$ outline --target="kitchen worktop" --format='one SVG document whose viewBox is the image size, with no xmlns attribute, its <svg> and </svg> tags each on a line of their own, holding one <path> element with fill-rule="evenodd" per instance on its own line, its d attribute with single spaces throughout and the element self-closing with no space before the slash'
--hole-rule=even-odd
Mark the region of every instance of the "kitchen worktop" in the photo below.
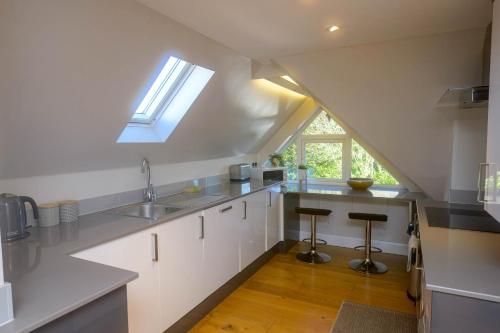
<svg viewBox="0 0 500 333">
<path fill-rule="evenodd" d="M 116 289 L 137 278 L 137 273 L 78 259 L 69 255 L 98 245 L 201 210 L 221 204 L 277 184 L 277 182 L 252 181 L 247 183 L 225 183 L 208 187 L 202 190 L 201 194 L 214 194 L 222 196 L 220 200 L 191 206 L 166 216 L 156 221 L 115 215 L 107 211 L 81 216 L 77 223 L 60 225 L 46 228 L 32 227 L 30 236 L 21 240 L 3 244 L 4 261 L 6 281 L 12 282 L 14 310 L 14 321 L 0 327 L 0 333 L 29 332 Z"/>
<path fill-rule="evenodd" d="M 456 229 L 429 227 L 425 207 L 448 207 L 448 203 L 429 200 L 422 200 L 417 203 L 426 285 L 429 290 L 479 299 L 496 302 L 500 302 L 500 234 L 494 233 Z"/>
<path fill-rule="evenodd" d="M 330 195 L 361 198 L 386 199 L 406 201 L 414 201 L 426 198 L 425 194 L 421 192 L 411 192 L 405 189 L 397 188 L 392 188 L 372 186 L 367 190 L 364 191 L 354 190 L 348 186 L 344 185 L 333 185 L 309 184 L 306 186 L 301 186 L 296 182 L 286 182 L 286 192 L 292 193 L 322 195 Z"/>
</svg>

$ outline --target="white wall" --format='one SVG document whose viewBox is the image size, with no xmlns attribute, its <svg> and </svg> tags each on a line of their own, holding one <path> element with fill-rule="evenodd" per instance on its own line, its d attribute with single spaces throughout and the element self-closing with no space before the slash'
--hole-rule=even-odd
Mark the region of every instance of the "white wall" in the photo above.
<svg viewBox="0 0 500 333">
<path fill-rule="evenodd" d="M 145 188 L 146 178 L 140 171 L 140 160 L 135 167 L 55 175 L 20 178 L 4 180 L 0 180 L 0 188 L 2 192 L 21 194 L 31 196 L 39 203 L 69 199 L 80 200 Z M 232 164 L 253 161 L 252 155 L 201 161 L 171 164 L 151 165 L 152 183 L 157 186 L 199 178 L 224 174 L 228 174 L 228 166 Z"/>
<path fill-rule="evenodd" d="M 488 119 L 487 114 L 487 109 L 466 109 L 461 111 L 457 118 L 453 124 L 453 150 L 452 161 L 451 184 L 451 189 L 458 190 L 477 191 L 477 184 L 479 168 L 479 163 L 485 163 L 486 159 L 486 143 L 487 135 L 486 135 Z"/>
<path fill-rule="evenodd" d="M 149 157 L 153 165 L 216 159 L 247 154 L 259 150 L 273 132 L 302 102 L 305 98 L 266 88 L 257 81 L 251 81 L 251 60 L 215 42 L 132 0 L 50 0 L 40 1 L 18 0 L 1 0 L 0 5 L 0 131 L 0 179 L 8 179 L 107 170 L 135 168 L 143 156 Z M 170 138 L 165 144 L 115 144 L 116 139 L 129 119 L 148 82 L 167 54 L 176 54 L 191 62 L 216 71 L 214 76 Z"/>
<path fill-rule="evenodd" d="M 448 87 L 465 87 L 481 83 L 482 49 L 485 30 L 480 29 L 379 43 L 353 46 L 280 58 L 275 61 L 289 72 L 291 76 L 317 100 L 351 128 L 367 144 L 389 161 L 396 168 L 429 195 L 437 199 L 444 198 L 449 188 L 453 136 L 452 129 L 454 113 L 437 111 L 436 104 Z"/>
<path fill-rule="evenodd" d="M 312 196 L 301 197 L 301 206 L 308 207 L 328 209 L 332 210 L 332 214 L 327 217 L 318 217 L 318 223 L 317 227 L 318 237 L 326 240 L 329 244 L 346 247 L 352 247 L 364 244 L 365 230 L 365 221 L 351 220 L 347 217 L 349 212 L 361 212 L 381 214 L 385 214 L 389 217 L 387 222 L 373 222 L 372 227 L 372 235 L 373 245 L 379 247 L 385 252 L 399 254 L 403 255 L 407 254 L 407 245 L 409 236 L 405 233 L 409 222 L 409 208 L 407 203 L 401 202 L 395 202 L 387 200 L 362 199 L 358 198 L 331 198 L 327 196 Z M 301 216 L 301 237 L 309 237 L 310 231 L 310 219 L 306 216 Z"/>
</svg>

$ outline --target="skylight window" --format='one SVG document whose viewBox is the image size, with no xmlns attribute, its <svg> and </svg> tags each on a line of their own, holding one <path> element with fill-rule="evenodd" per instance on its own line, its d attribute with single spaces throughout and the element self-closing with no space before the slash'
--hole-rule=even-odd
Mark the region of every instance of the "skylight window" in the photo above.
<svg viewBox="0 0 500 333">
<path fill-rule="evenodd" d="M 165 142 L 175 129 L 215 72 L 197 65 L 194 65 L 181 59 L 171 56 L 165 64 L 141 101 L 117 141 L 119 143 Z"/>
</svg>

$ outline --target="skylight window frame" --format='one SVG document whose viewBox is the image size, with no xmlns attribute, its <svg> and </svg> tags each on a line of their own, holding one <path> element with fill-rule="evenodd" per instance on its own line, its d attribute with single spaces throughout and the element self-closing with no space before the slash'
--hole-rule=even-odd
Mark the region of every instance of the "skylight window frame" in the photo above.
<svg viewBox="0 0 500 333">
<path fill-rule="evenodd" d="M 157 82 L 162 73 L 160 72 L 159 76 L 151 86 L 142 102 L 140 103 L 129 122 L 129 125 L 145 126 L 150 125 L 154 125 L 155 121 L 163 114 L 196 67 L 195 65 L 175 57 L 170 57 L 166 65 L 172 58 L 176 61 L 170 68 L 163 68 L 161 71 L 168 70 L 168 74 L 166 74 L 165 79 L 160 82 Z M 159 96 L 163 87 L 169 83 L 169 80 L 174 80 L 170 85 L 163 97 Z M 171 77 L 179 66 L 183 66 L 175 78 Z M 153 104 L 158 104 L 153 110 L 149 111 Z M 140 108 L 144 108 L 144 112 L 138 112 Z M 158 88 L 154 89 L 157 84 L 159 84 Z M 143 102 L 148 105 L 143 106 Z M 161 100 L 156 102 L 159 97 Z"/>
</svg>

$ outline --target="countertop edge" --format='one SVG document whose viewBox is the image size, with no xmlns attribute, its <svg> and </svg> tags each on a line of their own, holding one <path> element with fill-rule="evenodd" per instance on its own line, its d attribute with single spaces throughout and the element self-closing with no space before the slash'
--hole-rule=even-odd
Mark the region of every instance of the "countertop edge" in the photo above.
<svg viewBox="0 0 500 333">
<path fill-rule="evenodd" d="M 139 274 L 138 273 L 122 269 L 115 268 L 122 271 L 130 273 L 130 277 L 117 281 L 111 285 L 107 288 L 101 290 L 83 299 L 78 302 L 71 305 L 36 323 L 18 332 L 23 333 L 28 333 L 64 316 L 100 298 L 138 278 Z M 96 263 L 94 264 L 101 265 L 103 264 Z"/>
</svg>

